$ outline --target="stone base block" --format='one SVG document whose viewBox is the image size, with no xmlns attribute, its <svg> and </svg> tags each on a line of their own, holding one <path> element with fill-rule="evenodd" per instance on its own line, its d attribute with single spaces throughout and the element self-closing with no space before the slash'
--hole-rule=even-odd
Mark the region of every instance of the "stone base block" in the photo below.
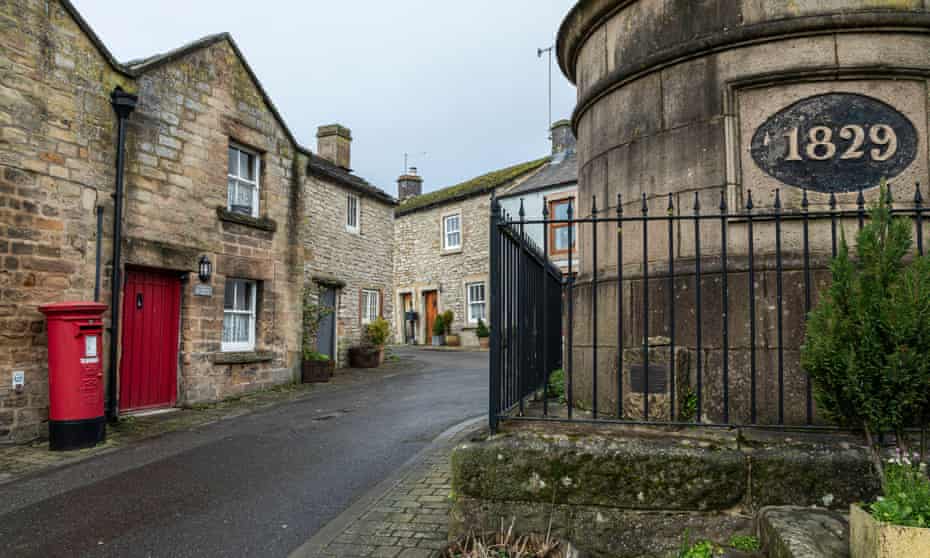
<svg viewBox="0 0 930 558">
<path fill-rule="evenodd" d="M 849 558 L 850 554 L 848 519 L 842 514 L 825 510 L 788 506 L 783 507 L 765 507 L 756 515 L 756 527 L 762 547 L 766 550 L 767 558 Z"/>
<path fill-rule="evenodd" d="M 460 496 L 453 506 L 451 514 L 450 535 L 454 538 L 474 532 L 495 531 L 508 528 L 513 521 L 515 533 L 552 533 L 553 537 L 572 542 L 587 557 L 645 557 L 666 558 L 680 548 L 685 539 L 685 532 L 691 541 L 707 539 L 724 543 L 734 534 L 748 534 L 751 530 L 751 519 L 745 516 L 729 514 L 675 512 L 641 512 L 592 506 L 542 505 L 536 502 L 490 502 Z"/>
</svg>

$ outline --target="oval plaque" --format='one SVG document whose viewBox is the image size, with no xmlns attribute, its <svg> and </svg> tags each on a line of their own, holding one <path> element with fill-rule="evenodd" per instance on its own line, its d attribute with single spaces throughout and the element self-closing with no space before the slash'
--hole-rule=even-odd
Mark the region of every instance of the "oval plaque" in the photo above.
<svg viewBox="0 0 930 558">
<path fill-rule="evenodd" d="M 751 155 L 756 164 L 769 175 L 787 184 L 822 192 L 848 192 L 878 186 L 883 178 L 890 179 L 902 173 L 916 158 L 918 143 L 917 131 L 913 123 L 897 109 L 878 99 L 854 93 L 830 93 L 805 98 L 779 111 L 756 130 L 751 143 Z"/>
</svg>

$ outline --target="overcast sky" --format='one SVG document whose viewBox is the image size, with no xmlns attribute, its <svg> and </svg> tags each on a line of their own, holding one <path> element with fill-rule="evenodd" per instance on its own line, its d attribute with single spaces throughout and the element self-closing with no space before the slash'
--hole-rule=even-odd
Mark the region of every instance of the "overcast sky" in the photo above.
<svg viewBox="0 0 930 558">
<path fill-rule="evenodd" d="M 352 165 L 357 174 L 395 195 L 397 177 L 403 169 L 403 153 L 411 153 L 411 165 L 419 167 L 427 192 L 509 165 L 538 158 L 549 153 L 547 125 L 547 58 L 537 59 L 536 49 L 553 43 L 557 28 L 575 0 L 340 0 L 264 0 L 258 3 L 235 0 L 162 0 L 121 5 L 113 0 L 73 0 L 75 6 L 121 62 L 169 50 L 208 34 L 230 31 L 299 142 L 316 151 L 315 131 L 318 125 L 339 122 L 353 130 Z M 553 120 L 569 116 L 574 105 L 575 90 L 553 63 Z"/>
</svg>

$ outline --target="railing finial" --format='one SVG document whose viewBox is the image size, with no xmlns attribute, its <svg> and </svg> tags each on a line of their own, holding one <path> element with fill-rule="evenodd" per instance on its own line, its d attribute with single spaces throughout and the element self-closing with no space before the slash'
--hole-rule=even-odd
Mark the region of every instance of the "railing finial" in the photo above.
<svg viewBox="0 0 930 558">
<path fill-rule="evenodd" d="M 524 221 L 525 219 L 524 198 L 521 197 L 520 200 L 519 212 L 518 213 L 520 221 Z"/>
<path fill-rule="evenodd" d="M 693 209 L 695 213 L 699 213 L 701 208 L 700 203 L 700 199 L 699 192 L 696 191 L 694 196 L 695 198 Z"/>
<path fill-rule="evenodd" d="M 806 188 L 805 188 L 803 189 L 802 190 L 802 197 L 801 206 L 804 211 L 808 211 L 809 205 L 808 193 Z"/>
<path fill-rule="evenodd" d="M 782 204 L 780 196 L 780 189 L 776 189 L 775 194 L 774 207 L 776 211 L 780 211 L 782 207 Z"/>
<path fill-rule="evenodd" d="M 750 188 L 748 191 L 747 189 L 747 199 L 746 208 L 748 211 L 752 211 L 754 209 L 754 205 L 752 197 L 752 192 Z"/>
<path fill-rule="evenodd" d="M 721 212 L 721 213 L 725 213 L 727 209 L 726 194 L 726 188 L 722 188 L 721 191 L 719 208 Z"/>
<path fill-rule="evenodd" d="M 623 212 L 622 203 L 622 194 L 618 192 L 617 195 L 617 205 L 616 209 L 617 217 L 622 217 Z"/>
<path fill-rule="evenodd" d="M 921 205 L 923 200 L 920 188 L 920 184 L 919 181 L 915 183 L 915 190 L 914 201 L 917 206 Z"/>
<path fill-rule="evenodd" d="M 668 202 L 667 211 L 669 216 L 672 216 L 674 213 L 674 198 L 672 193 L 670 192 L 668 195 Z"/>
<path fill-rule="evenodd" d="M 642 213 L 644 216 L 648 215 L 648 210 L 647 197 L 645 192 L 643 192 L 642 195 Z"/>
</svg>

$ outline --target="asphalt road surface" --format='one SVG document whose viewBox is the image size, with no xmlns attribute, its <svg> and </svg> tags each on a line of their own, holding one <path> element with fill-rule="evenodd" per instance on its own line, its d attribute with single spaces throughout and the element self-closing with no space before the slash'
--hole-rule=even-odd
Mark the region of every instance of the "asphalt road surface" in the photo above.
<svg viewBox="0 0 930 558">
<path fill-rule="evenodd" d="M 483 412 L 487 404 L 487 353 L 417 351 L 415 358 L 425 365 L 412 372 L 402 370 L 371 382 L 313 394 L 302 400 L 191 430 L 169 434 L 45 474 L 0 486 L 0 555 L 21 557 L 144 556 L 286 556 L 364 493 L 403 464 L 447 428 Z"/>
</svg>

